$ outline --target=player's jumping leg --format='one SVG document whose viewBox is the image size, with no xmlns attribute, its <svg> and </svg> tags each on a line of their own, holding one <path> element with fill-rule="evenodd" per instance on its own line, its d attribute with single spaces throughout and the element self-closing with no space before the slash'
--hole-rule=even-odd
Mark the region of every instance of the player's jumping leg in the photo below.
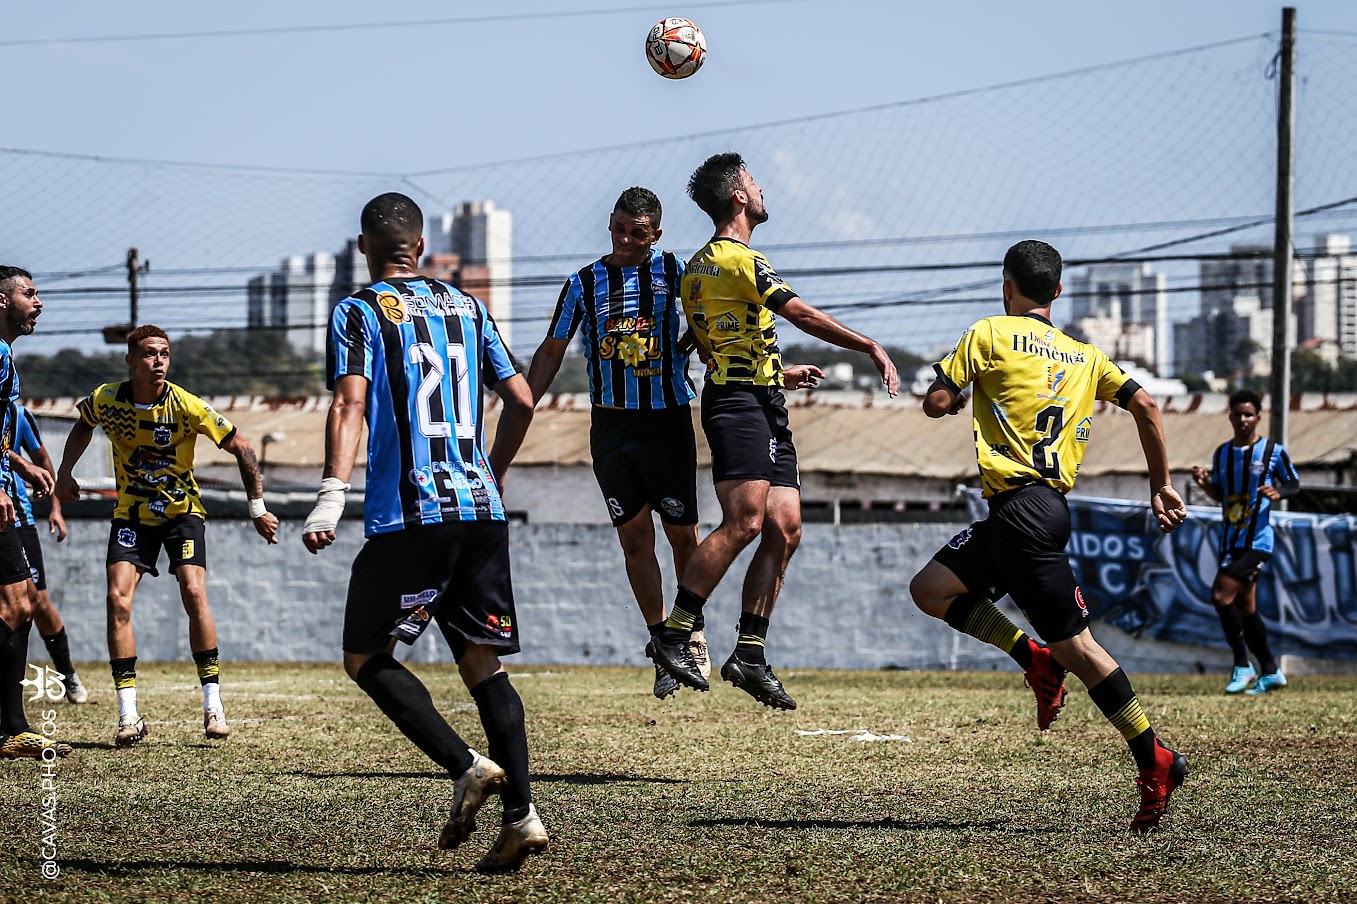
<svg viewBox="0 0 1357 904">
<path fill-rule="evenodd" d="M 490 757 L 503 768 L 504 782 L 500 793 L 504 809 L 500 833 L 489 852 L 477 863 L 476 870 L 485 873 L 501 873 L 518 869 L 527 857 L 544 851 L 548 845 L 548 834 L 532 802 L 529 778 L 528 747 L 522 701 L 502 668 L 495 647 L 469 643 L 457 658 L 459 671 L 476 704 L 487 739 Z"/>
<path fill-rule="evenodd" d="M 121 561 L 109 564 L 107 568 L 108 587 L 107 604 L 107 637 L 111 670 L 118 701 L 119 720 L 114 742 L 116 747 L 128 747 L 143 740 L 149 734 L 146 724 L 138 709 L 136 685 L 136 648 L 131 616 L 135 589 L 141 577 L 141 571 L 131 562 Z"/>
<path fill-rule="evenodd" d="M 677 525 L 662 521 L 662 526 L 672 551 L 677 581 L 681 582 L 687 566 L 699 544 L 698 526 L 694 524 L 690 525 Z M 689 640 L 690 651 L 699 672 L 705 678 L 709 678 L 711 668 L 707 641 L 705 635 L 705 620 L 700 613 L 694 622 L 692 633 Z"/>
<path fill-rule="evenodd" d="M 179 584 L 181 598 L 189 623 L 190 646 L 203 694 L 204 732 L 208 740 L 220 740 L 229 737 L 231 730 L 226 720 L 220 694 L 220 660 L 214 619 L 208 603 L 205 578 L 206 569 L 199 565 L 180 564 L 174 571 Z"/>
<path fill-rule="evenodd" d="M 650 646 L 652 658 L 684 685 L 702 691 L 709 690 L 708 680 L 700 674 L 691 652 L 690 639 L 707 600 L 738 555 L 761 534 L 767 505 L 770 483 L 766 480 L 727 480 L 718 482 L 715 486 L 723 517 L 722 523 L 700 543 L 685 571 L 664 629 L 654 637 Z"/>
<path fill-rule="evenodd" d="M 785 710 L 795 710 L 796 704 L 766 661 L 766 638 L 771 617 L 789 561 L 799 545 L 801 536 L 800 493 L 795 487 L 774 487 L 769 490 L 767 508 L 759 545 L 755 552 L 745 579 L 737 646 L 721 669 L 722 678 L 748 693 L 764 705 Z"/>
<path fill-rule="evenodd" d="M 956 630 L 997 647 L 1011 657 L 1024 671 L 1026 683 L 1034 692 L 1037 702 L 1037 723 L 1040 730 L 1047 730 L 1058 716 L 1066 701 L 1065 670 L 1045 645 L 1025 633 L 995 606 L 990 593 L 969 591 L 964 583 L 946 566 L 934 559 L 929 561 L 911 581 L 910 593 L 917 606 L 927 614 L 943 620 Z"/>
<path fill-rule="evenodd" d="M 655 553 L 655 534 L 651 509 L 647 506 L 631 519 L 617 526 L 617 533 L 623 552 L 626 571 L 631 588 L 647 626 L 651 638 L 663 628 L 665 619 L 661 573 Z M 656 664 L 653 691 L 654 697 L 664 699 L 678 692 L 679 683 L 665 670 Z"/>
</svg>

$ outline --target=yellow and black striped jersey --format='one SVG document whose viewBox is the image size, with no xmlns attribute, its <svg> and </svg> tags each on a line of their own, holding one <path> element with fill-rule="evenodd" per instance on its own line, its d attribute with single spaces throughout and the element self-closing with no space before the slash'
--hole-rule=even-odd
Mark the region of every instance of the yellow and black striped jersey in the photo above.
<svg viewBox="0 0 1357 904">
<path fill-rule="evenodd" d="M 781 364 L 774 313 L 797 293 L 775 272 L 763 254 L 732 238 L 715 237 L 690 259 L 681 282 L 681 295 L 688 320 L 708 358 L 708 380 L 718 384 L 741 383 L 778 386 L 781 381 Z"/>
<path fill-rule="evenodd" d="M 112 446 L 118 498 L 114 519 L 154 525 L 189 513 L 203 518 L 207 517 L 193 473 L 196 436 L 201 433 L 220 446 L 235 434 L 235 427 L 203 400 L 170 382 L 159 399 L 148 406 L 134 403 L 131 381 L 102 385 L 77 405 L 80 418 L 87 427 L 102 427 Z"/>
<path fill-rule="evenodd" d="M 1020 316 L 996 316 L 980 320 L 963 333 L 955 349 L 934 367 L 937 377 L 955 393 L 974 383 L 973 418 L 977 456 L 984 498 L 1028 484 L 1043 483 L 1065 494 L 1072 489 L 1091 434 L 1095 400 L 1114 401 L 1124 408 L 1140 386 L 1096 347 L 1071 339 L 1040 315 L 1030 313 Z"/>
</svg>

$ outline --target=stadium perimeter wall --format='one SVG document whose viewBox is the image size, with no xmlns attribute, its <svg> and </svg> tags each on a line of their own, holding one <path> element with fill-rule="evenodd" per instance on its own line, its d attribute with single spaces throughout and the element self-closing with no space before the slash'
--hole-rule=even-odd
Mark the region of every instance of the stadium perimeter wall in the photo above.
<svg viewBox="0 0 1357 904">
<path fill-rule="evenodd" d="M 809 524 L 788 573 L 770 634 L 771 661 L 783 672 L 796 668 L 877 669 L 1014 669 L 1008 657 L 920 613 L 908 597 L 908 581 L 917 569 L 963 525 L 942 523 L 845 525 Z M 336 544 L 316 557 L 307 553 L 300 540 L 300 520 L 283 523 L 278 547 L 266 547 L 249 522 L 216 518 L 208 522 L 208 587 L 224 660 L 338 661 L 343 610 L 350 565 L 363 540 L 357 519 L 345 521 Z M 523 652 L 510 660 L 523 664 L 645 665 L 643 624 L 630 593 L 615 532 L 608 526 L 511 524 L 512 564 Z M 74 659 L 105 662 L 105 556 L 108 521 L 70 520 L 70 537 L 61 545 L 42 533 L 50 591 L 69 628 Z M 156 661 L 190 661 L 186 622 L 175 583 L 162 559 L 160 577 L 145 576 L 138 590 L 133 613 L 139 659 Z M 1229 671 L 1226 651 L 1139 640 L 1107 625 L 1094 627 L 1096 636 L 1130 671 Z M 740 581 L 749 555 L 746 551 L 706 608 L 713 659 L 724 661 L 735 641 Z M 452 661 L 447 646 L 432 628 L 412 649 L 404 646 L 398 655 L 415 662 Z M 667 588 L 674 587 L 672 559 L 661 541 L 660 560 Z M 94 687 L 106 683 L 107 671 L 95 667 L 84 677 Z M 47 659 L 35 631 L 30 658 Z"/>
</svg>

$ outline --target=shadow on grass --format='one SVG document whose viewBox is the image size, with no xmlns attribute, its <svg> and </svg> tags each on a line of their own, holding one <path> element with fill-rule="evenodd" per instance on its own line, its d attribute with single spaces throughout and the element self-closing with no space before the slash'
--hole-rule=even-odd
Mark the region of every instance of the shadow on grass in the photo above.
<svg viewBox="0 0 1357 904">
<path fill-rule="evenodd" d="M 621 783 L 686 784 L 688 780 L 663 777 L 653 777 L 611 773 L 568 773 L 564 774 L 532 774 L 529 781 L 544 783 L 559 783 L 573 785 L 601 785 Z M 302 771 L 266 772 L 256 771 L 249 774 L 260 775 L 278 775 L 317 779 L 350 778 L 450 779 L 446 772 L 431 771 L 409 772 L 375 771 L 320 772 Z"/>
<path fill-rule="evenodd" d="M 925 821 L 901 820 L 889 817 L 873 820 L 800 819 L 770 819 L 731 817 L 691 820 L 688 825 L 695 828 L 708 827 L 751 827 L 777 829 L 886 829 L 899 831 L 974 830 L 999 831 L 1021 834 L 1031 834 L 1034 830 L 1026 828 L 1015 828 L 1008 820 L 996 819 L 977 821 L 959 821 L 947 820 Z"/>
<path fill-rule="evenodd" d="M 105 862 L 88 859 L 63 859 L 60 863 L 63 873 L 75 870 L 100 875 L 120 875 L 173 870 L 186 870 L 208 872 L 286 874 L 302 874 L 315 873 L 357 875 L 377 875 L 384 874 L 413 876 L 432 875 L 449 875 L 467 873 L 467 869 L 440 869 L 423 867 L 396 868 L 384 866 L 351 867 L 327 865 L 298 864 L 280 860 L 242 861 L 177 861 L 173 860 Z"/>
</svg>

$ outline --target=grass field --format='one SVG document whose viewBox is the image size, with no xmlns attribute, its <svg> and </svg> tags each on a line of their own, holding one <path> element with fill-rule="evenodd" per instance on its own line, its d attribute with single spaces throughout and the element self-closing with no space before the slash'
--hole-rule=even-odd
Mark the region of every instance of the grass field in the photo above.
<svg viewBox="0 0 1357 904">
<path fill-rule="evenodd" d="M 19 901 L 175 900 L 634 901 L 1351 901 L 1357 881 L 1357 679 L 1305 678 L 1266 698 L 1225 698 L 1222 677 L 1136 676 L 1141 701 L 1168 741 L 1192 757 L 1192 772 L 1158 834 L 1136 838 L 1124 831 L 1138 802 L 1126 748 L 1072 679 L 1071 703 L 1047 737 L 1034 730 L 1032 698 L 1017 673 L 787 672 L 782 676 L 802 707 L 792 714 L 766 711 L 726 684 L 659 703 L 648 696 L 648 672 L 619 668 L 510 668 L 527 707 L 536 800 L 553 838 L 550 850 L 512 877 L 479 877 L 470 867 L 493 840 L 499 803 L 492 799 L 471 842 L 448 854 L 434 848 L 452 788 L 333 665 L 227 664 L 224 696 L 236 735 L 218 746 L 204 741 L 192 664 L 147 664 L 140 669 L 141 702 L 153 734 L 137 749 L 112 749 L 116 707 L 91 663 L 98 705 L 57 709 L 59 733 L 78 748 L 56 774 L 59 878 L 41 877 L 40 772 L 32 761 L 0 762 L 0 899 Z M 483 734 L 468 695 L 449 669 L 418 667 L 457 729 L 477 747 Z M 910 739 L 866 742 L 843 735 L 800 735 L 799 731 L 862 729 Z"/>
</svg>

